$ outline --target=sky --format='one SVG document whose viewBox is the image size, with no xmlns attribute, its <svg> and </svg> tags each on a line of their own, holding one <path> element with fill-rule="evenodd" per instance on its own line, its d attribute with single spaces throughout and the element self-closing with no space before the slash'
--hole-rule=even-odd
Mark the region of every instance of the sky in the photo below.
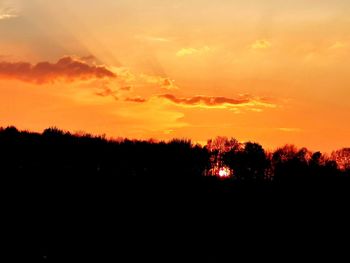
<svg viewBox="0 0 350 263">
<path fill-rule="evenodd" d="M 264 0 L 101 0 L 0 0 L 0 126 L 14 125 L 20 129 L 39 131 L 54 126 L 68 131 L 102 134 L 115 138 L 124 138 L 168 140 L 172 138 L 187 138 L 203 144 L 209 139 L 218 136 L 234 137 L 241 141 L 259 142 L 268 150 L 288 143 L 314 150 L 329 151 L 350 146 L 350 16 L 350 2 L 346 0 Z"/>
</svg>

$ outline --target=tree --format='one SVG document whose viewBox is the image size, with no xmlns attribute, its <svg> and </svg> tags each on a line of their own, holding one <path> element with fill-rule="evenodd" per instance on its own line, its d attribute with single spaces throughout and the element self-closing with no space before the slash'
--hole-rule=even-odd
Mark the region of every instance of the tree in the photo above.
<svg viewBox="0 0 350 263">
<path fill-rule="evenodd" d="M 5 128 L 3 131 L 6 136 L 16 136 L 20 134 L 20 133 L 17 128 L 13 126 L 8 126 L 10 127 Z"/>
<path fill-rule="evenodd" d="M 295 180 L 299 178 L 303 178 L 305 174 L 308 167 L 307 159 L 309 154 L 308 150 L 305 147 L 299 150 L 293 145 L 286 145 L 283 147 L 278 149 L 273 153 L 272 158 L 272 165 L 274 173 L 274 179 L 277 181 L 288 181 Z"/>
<path fill-rule="evenodd" d="M 209 175 L 218 175 L 223 168 L 227 169 L 226 165 L 228 165 L 225 160 L 228 153 L 231 152 L 235 152 L 241 149 L 242 149 L 242 144 L 237 140 L 234 138 L 229 139 L 226 137 L 219 137 L 221 136 L 217 137 L 213 140 L 209 140 L 206 147 L 208 150 L 210 154 L 210 161 L 211 167 L 208 172 Z M 229 172 L 232 174 L 232 171 Z"/>
<path fill-rule="evenodd" d="M 61 130 L 56 127 L 52 127 L 45 129 L 43 132 L 43 136 L 52 137 L 60 137 L 64 135 L 65 134 L 64 131 Z"/>
<path fill-rule="evenodd" d="M 331 159 L 336 162 L 340 170 L 341 169 L 343 171 L 350 169 L 350 148 L 344 148 L 333 152 L 331 155 Z"/>
<path fill-rule="evenodd" d="M 228 139 L 227 137 L 218 136 L 213 140 L 208 140 L 207 147 L 208 150 L 212 152 L 216 151 L 221 154 L 227 152 L 234 150 L 238 150 L 242 148 L 242 145 L 237 139 L 233 138 Z"/>
<path fill-rule="evenodd" d="M 236 150 L 232 150 L 225 154 L 224 158 L 225 162 L 234 172 L 238 179 L 246 181 L 261 181 L 265 179 L 265 172 L 267 168 L 269 163 L 263 148 L 260 144 L 250 142 L 246 142 L 243 149 Z"/>
</svg>

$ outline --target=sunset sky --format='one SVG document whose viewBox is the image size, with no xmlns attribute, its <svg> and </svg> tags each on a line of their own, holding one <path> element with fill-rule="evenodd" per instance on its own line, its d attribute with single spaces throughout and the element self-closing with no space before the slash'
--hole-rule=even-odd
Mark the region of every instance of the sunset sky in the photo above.
<svg viewBox="0 0 350 263">
<path fill-rule="evenodd" d="M 344 0 L 175 0 L 0 0 L 0 126 L 14 125 L 20 129 L 39 131 L 52 126 L 73 132 L 83 131 L 95 134 L 105 134 L 109 137 L 126 137 L 140 139 L 152 138 L 166 140 L 173 138 L 188 138 L 200 143 L 219 135 L 237 138 L 241 141 L 257 141 L 269 150 L 290 143 L 316 150 L 329 151 L 350 145 L 350 0 Z"/>
</svg>

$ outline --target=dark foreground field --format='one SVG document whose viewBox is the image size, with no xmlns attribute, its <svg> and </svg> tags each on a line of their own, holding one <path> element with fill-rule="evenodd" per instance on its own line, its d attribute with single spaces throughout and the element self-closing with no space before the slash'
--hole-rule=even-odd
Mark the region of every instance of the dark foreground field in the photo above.
<svg viewBox="0 0 350 263">
<path fill-rule="evenodd" d="M 221 159 L 237 173 L 233 177 L 224 179 L 208 175 L 212 165 L 213 152 L 185 141 L 162 143 L 128 141 L 112 142 L 99 137 L 75 136 L 52 129 L 40 134 L 20 132 L 13 128 L 0 131 L 0 159 L 3 243 L 1 255 L 5 262 L 82 262 L 89 260 L 93 262 L 141 262 L 145 261 L 216 262 L 225 257 L 230 263 L 242 256 L 247 260 L 253 257 L 265 258 L 276 257 L 281 260 L 295 257 L 305 251 L 311 255 L 327 253 L 334 244 L 339 251 L 333 257 L 347 251 L 347 220 L 350 180 L 348 171 L 340 170 L 334 162 L 328 161 L 321 162 L 319 154 L 309 159 L 300 157 L 300 151 L 288 159 L 265 155 L 255 144 L 231 152 Z"/>
</svg>

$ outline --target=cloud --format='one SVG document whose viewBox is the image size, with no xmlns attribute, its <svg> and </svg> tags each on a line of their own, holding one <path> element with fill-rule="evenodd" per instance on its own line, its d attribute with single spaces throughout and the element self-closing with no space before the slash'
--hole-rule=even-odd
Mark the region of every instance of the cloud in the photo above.
<svg viewBox="0 0 350 263">
<path fill-rule="evenodd" d="M 204 46 L 204 47 L 197 49 L 199 48 L 183 48 L 179 50 L 176 54 L 176 56 L 181 57 L 197 54 L 201 54 L 206 53 L 212 50 L 211 49 L 211 48 L 207 46 Z"/>
<path fill-rule="evenodd" d="M 226 104 L 233 104 L 235 105 L 249 102 L 249 100 L 245 99 L 241 99 L 239 100 L 222 97 L 216 97 L 196 96 L 188 98 L 177 98 L 173 95 L 169 94 L 166 94 L 158 96 L 165 99 L 177 104 L 188 105 L 199 105 L 201 104 L 209 106 L 214 106 Z"/>
<path fill-rule="evenodd" d="M 267 49 L 271 47 L 272 46 L 271 42 L 267 41 L 269 40 L 262 39 L 260 40 L 258 40 L 254 42 L 251 46 L 251 48 L 256 50 L 261 49 Z"/>
<path fill-rule="evenodd" d="M 96 61 L 96 57 L 93 55 L 89 55 L 81 57 L 80 56 L 80 60 L 87 62 L 92 61 Z"/>
<path fill-rule="evenodd" d="M 147 100 L 144 98 L 138 97 L 134 97 L 136 98 L 126 98 L 125 101 L 127 102 L 142 103 L 146 102 Z"/>
<path fill-rule="evenodd" d="M 156 84 L 160 87 L 167 90 L 175 90 L 179 89 L 175 83 L 175 81 L 165 77 L 159 76 L 149 75 L 145 74 L 141 74 L 140 77 L 141 80 L 147 83 L 152 84 Z"/>
<path fill-rule="evenodd" d="M 33 82 L 39 84 L 54 82 L 60 80 L 71 82 L 78 80 L 103 79 L 104 78 L 116 78 L 116 74 L 111 71 L 104 66 L 91 65 L 81 60 L 68 56 L 59 59 L 57 63 L 41 62 L 33 65 L 27 62 L 18 62 L 14 63 L 8 62 L 0 62 L 0 79 L 15 79 L 27 82 Z"/>
<path fill-rule="evenodd" d="M 175 90 L 179 89 L 174 82 L 174 81 L 167 78 L 162 78 L 164 79 L 160 80 L 160 84 L 161 88 L 168 90 Z"/>
<path fill-rule="evenodd" d="M 14 9 L 10 8 L 0 8 L 0 20 L 11 19 L 11 18 L 15 18 L 19 16 L 18 12 Z"/>
<path fill-rule="evenodd" d="M 130 91 L 137 87 L 143 87 L 141 88 L 150 87 L 155 88 L 159 89 L 159 88 L 167 90 L 177 90 L 180 88 L 175 84 L 175 80 L 171 79 L 170 77 L 157 75 L 151 75 L 143 73 L 136 73 L 127 68 L 121 67 L 113 67 L 113 71 L 118 75 L 118 80 L 123 88 L 120 88 L 125 91 Z"/>
<path fill-rule="evenodd" d="M 128 86 L 127 86 L 120 87 L 120 90 L 123 91 L 131 91 L 132 89 L 132 87 Z"/>
<path fill-rule="evenodd" d="M 346 43 L 338 41 L 336 42 L 328 48 L 331 49 L 333 50 L 336 49 L 341 49 L 347 46 Z"/>
<path fill-rule="evenodd" d="M 10 14 L 0 13 L 0 20 L 3 20 L 17 17 L 18 16 L 14 14 Z"/>
<path fill-rule="evenodd" d="M 112 97 L 116 100 L 118 100 L 118 98 L 115 91 L 114 91 L 110 88 L 106 87 L 102 87 L 102 90 L 95 93 L 95 95 L 102 97 L 107 97 L 111 96 Z"/>
<path fill-rule="evenodd" d="M 221 109 L 230 108 L 236 108 L 245 106 L 248 107 L 252 107 L 255 109 L 260 106 L 261 107 L 266 107 L 273 108 L 277 106 L 264 100 L 257 98 L 249 98 L 246 96 L 238 98 L 217 97 L 211 96 L 198 96 L 183 98 L 178 98 L 171 94 L 164 94 L 158 96 L 158 97 L 180 106 L 189 107 L 215 108 L 223 108 Z"/>
<path fill-rule="evenodd" d="M 167 38 L 154 36 L 141 35 L 137 35 L 136 34 L 135 39 L 151 42 L 170 42 L 171 40 Z"/>
</svg>

